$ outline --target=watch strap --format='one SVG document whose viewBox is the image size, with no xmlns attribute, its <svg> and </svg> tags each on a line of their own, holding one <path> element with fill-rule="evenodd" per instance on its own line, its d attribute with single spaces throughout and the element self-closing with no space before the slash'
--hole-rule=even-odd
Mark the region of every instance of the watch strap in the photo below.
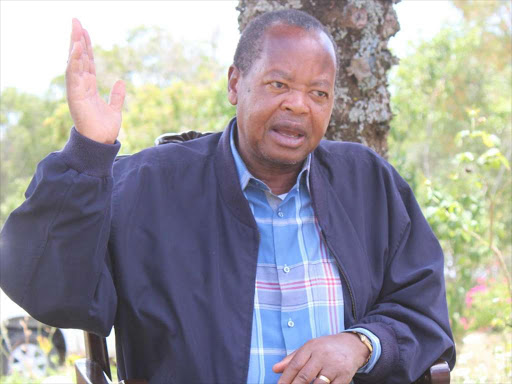
<svg viewBox="0 0 512 384">
<path fill-rule="evenodd" d="M 367 364 L 370 360 L 372 356 L 373 350 L 373 345 L 372 343 L 367 336 L 362 333 L 355 331 L 348 331 L 358 336 L 361 342 L 369 349 L 370 353 L 366 361 L 363 366 Z"/>
</svg>

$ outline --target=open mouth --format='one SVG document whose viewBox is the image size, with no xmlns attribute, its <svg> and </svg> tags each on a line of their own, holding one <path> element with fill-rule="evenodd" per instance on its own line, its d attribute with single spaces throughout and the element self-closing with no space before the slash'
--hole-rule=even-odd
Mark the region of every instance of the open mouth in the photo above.
<svg viewBox="0 0 512 384">
<path fill-rule="evenodd" d="M 303 135 L 303 134 L 287 130 L 278 129 L 276 132 L 281 135 L 292 138 L 299 138 L 305 135 Z"/>
<path fill-rule="evenodd" d="M 296 127 L 279 126 L 272 129 L 270 133 L 271 133 L 273 139 L 281 146 L 292 148 L 296 148 L 300 147 L 303 143 L 305 139 L 305 135 L 301 129 Z"/>
</svg>

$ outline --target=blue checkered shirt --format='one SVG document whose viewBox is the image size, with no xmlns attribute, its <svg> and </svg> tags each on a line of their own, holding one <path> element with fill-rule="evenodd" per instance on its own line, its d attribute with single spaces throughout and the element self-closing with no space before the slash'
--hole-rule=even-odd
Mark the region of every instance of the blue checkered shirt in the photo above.
<svg viewBox="0 0 512 384">
<path fill-rule="evenodd" d="M 276 383 L 280 375 L 272 372 L 272 366 L 311 339 L 326 335 L 336 334 L 344 330 L 344 306 L 341 281 L 336 260 L 331 256 L 320 236 L 320 229 L 313 211 L 309 189 L 309 171 L 311 155 L 307 159 L 297 178 L 297 183 L 287 194 L 275 196 L 263 182 L 253 177 L 247 169 L 236 148 L 232 132 L 231 139 L 231 147 L 242 188 L 251 208 L 261 236 L 258 256 L 248 383 Z M 366 329 L 358 328 L 356 330 L 367 335 L 372 342 L 374 351 L 370 360 L 359 372 L 368 373 L 378 360 L 381 350 L 378 338 Z"/>
</svg>

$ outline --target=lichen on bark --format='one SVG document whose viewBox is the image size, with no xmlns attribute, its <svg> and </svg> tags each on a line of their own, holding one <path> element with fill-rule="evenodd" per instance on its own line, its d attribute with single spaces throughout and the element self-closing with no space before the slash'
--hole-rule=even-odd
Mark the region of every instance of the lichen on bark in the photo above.
<svg viewBox="0 0 512 384">
<path fill-rule="evenodd" d="M 299 9 L 313 15 L 327 27 L 335 40 L 340 67 L 337 75 L 334 110 L 326 134 L 326 139 L 358 142 L 369 146 L 383 156 L 387 155 L 387 135 L 391 118 L 390 99 L 387 87 L 387 71 L 399 61 L 387 48 L 388 41 L 400 28 L 393 6 L 398 1 L 386 0 L 240 0 L 237 8 L 240 12 L 238 19 L 241 32 L 251 19 L 265 12 L 281 9 Z"/>
</svg>

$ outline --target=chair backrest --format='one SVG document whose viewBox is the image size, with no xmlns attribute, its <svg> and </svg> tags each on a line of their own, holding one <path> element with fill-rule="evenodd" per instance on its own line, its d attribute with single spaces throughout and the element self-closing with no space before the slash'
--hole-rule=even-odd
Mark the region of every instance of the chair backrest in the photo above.
<svg viewBox="0 0 512 384">
<path fill-rule="evenodd" d="M 417 380 L 412 384 L 450 384 L 450 370 L 449 366 L 447 362 L 439 359 Z"/>
</svg>

